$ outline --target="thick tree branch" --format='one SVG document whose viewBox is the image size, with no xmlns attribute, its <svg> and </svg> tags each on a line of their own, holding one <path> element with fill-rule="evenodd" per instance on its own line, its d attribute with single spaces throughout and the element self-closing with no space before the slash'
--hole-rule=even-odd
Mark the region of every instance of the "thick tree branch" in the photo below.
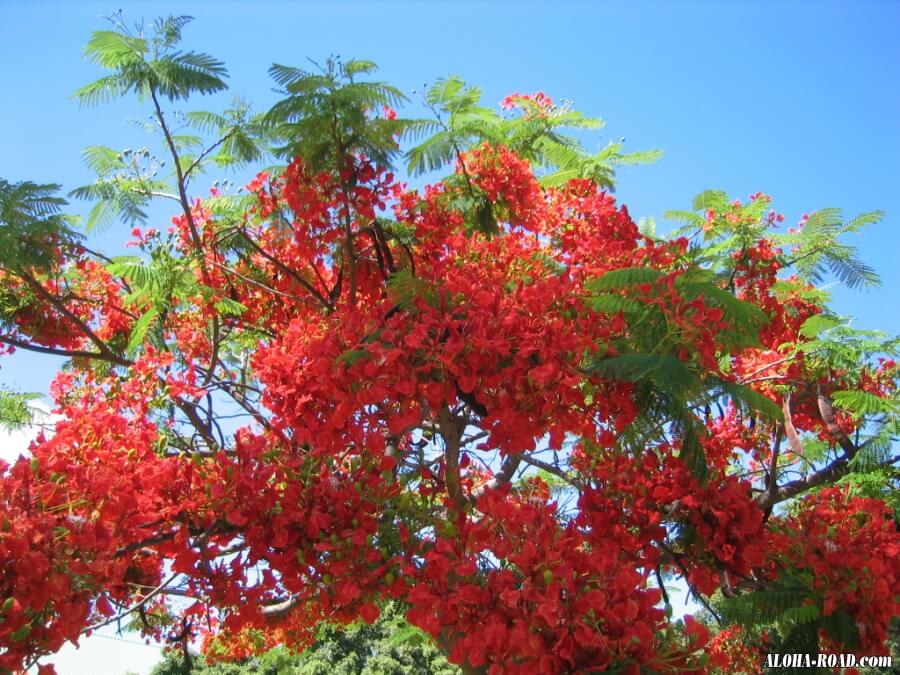
<svg viewBox="0 0 900 675">
<path fill-rule="evenodd" d="M 791 498 L 817 486 L 835 482 L 847 473 L 849 460 L 846 456 L 833 461 L 822 469 L 813 472 L 802 478 L 790 482 L 777 488 L 774 492 L 762 493 L 758 499 L 759 506 L 764 509 L 769 509 L 776 504 Z"/>
<path fill-rule="evenodd" d="M 498 489 L 509 483 L 519 466 L 522 459 L 522 453 L 507 454 L 502 463 L 499 471 L 494 474 L 494 477 L 476 488 L 471 492 L 468 499 L 473 505 L 481 497 L 490 490 Z"/>
<path fill-rule="evenodd" d="M 444 459 L 445 467 L 445 480 L 448 495 L 457 508 L 461 508 L 466 502 L 460 481 L 459 462 L 460 442 L 462 431 L 459 420 L 453 416 L 447 405 L 443 405 L 439 414 L 439 429 L 445 445 Z"/>
<path fill-rule="evenodd" d="M 261 615 L 265 618 L 270 620 L 274 620 L 282 618 L 288 614 L 299 603 L 299 599 L 295 596 L 291 596 L 290 598 L 275 604 L 263 606 L 260 610 Z"/>
<path fill-rule="evenodd" d="M 211 427 L 201 419 L 197 412 L 197 404 L 177 398 L 174 401 L 176 405 L 186 416 L 194 428 L 211 449 L 217 449 L 219 444 L 213 436 Z"/>
<path fill-rule="evenodd" d="M 857 447 L 843 432 L 837 424 L 831 404 L 827 397 L 819 392 L 818 399 L 819 411 L 828 431 L 835 437 L 844 452 L 843 456 L 837 458 L 821 469 L 813 472 L 802 478 L 790 482 L 774 491 L 760 495 L 759 503 L 761 507 L 768 509 L 780 502 L 788 499 L 820 485 L 833 483 L 846 475 L 849 469 L 849 464 L 858 451 Z M 790 422 L 790 415 L 785 415 L 786 431 Z M 797 436 L 791 425 L 790 430 Z"/>
<path fill-rule="evenodd" d="M 584 487 L 582 483 L 572 476 L 568 474 L 562 469 L 554 465 L 535 458 L 528 455 L 523 454 L 519 456 L 521 460 L 528 464 L 536 467 L 556 476 L 578 490 Z"/>
<path fill-rule="evenodd" d="M 111 359 L 109 355 L 98 352 L 85 351 L 79 350 L 68 350 L 48 347 L 27 342 L 5 335 L 0 335 L 0 342 L 7 344 L 11 346 L 33 352 L 53 355 L 70 358 L 79 358 L 94 359 L 108 362 L 125 367 L 131 363 L 119 358 Z"/>
<path fill-rule="evenodd" d="M 832 483 L 838 480 L 848 472 L 850 462 L 859 450 L 856 446 L 837 425 L 830 400 L 820 392 L 818 396 L 819 411 L 829 433 L 835 437 L 844 452 L 843 456 L 837 458 L 821 469 L 813 472 L 802 478 L 790 482 L 774 490 L 770 490 L 759 497 L 759 503 L 761 507 L 768 509 L 780 502 L 788 499 L 820 485 Z M 791 443 L 792 449 L 798 454 L 802 455 L 802 446 L 790 419 L 788 397 L 785 397 L 785 430 Z"/>
</svg>

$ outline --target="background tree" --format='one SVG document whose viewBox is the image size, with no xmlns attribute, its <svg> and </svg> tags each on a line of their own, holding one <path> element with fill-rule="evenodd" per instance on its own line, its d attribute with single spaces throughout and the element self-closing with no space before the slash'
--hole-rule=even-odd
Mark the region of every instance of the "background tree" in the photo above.
<svg viewBox="0 0 900 675">
<path fill-rule="evenodd" d="M 280 647 L 237 663 L 215 661 L 207 664 L 201 657 L 195 657 L 186 669 L 183 657 L 176 651 L 168 651 L 163 662 L 154 668 L 151 675 L 180 675 L 185 672 L 206 675 L 240 675 L 252 673 L 263 675 L 322 675 L 333 673 L 340 675 L 452 675 L 460 671 L 448 663 L 444 655 L 432 645 L 428 637 L 405 621 L 403 607 L 396 603 L 388 603 L 377 620 L 371 625 L 358 621 L 345 627 L 322 626 L 314 642 L 302 654 L 294 655 Z"/>
<path fill-rule="evenodd" d="M 112 30 L 94 34 L 85 52 L 109 73 L 77 93 L 86 104 L 133 92 L 149 103 L 165 161 L 143 150 L 87 149 L 99 180 L 75 196 L 102 199 L 86 225 L 100 225 L 116 214 L 131 225 L 136 256 L 111 258 L 90 250 L 58 212 L 63 205 L 50 186 L 3 182 L 3 225 L 16 244 L 0 251 L 3 286 L 0 344 L 70 358 L 51 389 L 63 420 L 2 474 L 0 556 L 6 575 L 0 582 L 0 667 L 16 669 L 90 630 L 134 615 L 143 631 L 183 647 L 200 632 L 207 655 L 243 659 L 281 643 L 297 648 L 314 643 L 320 623 L 375 622 L 385 599 L 407 604 L 407 617 L 466 672 L 698 671 L 737 663 L 733 648 L 696 619 L 672 620 L 665 580 L 680 577 L 716 623 L 761 639 L 762 624 L 772 627 L 771 650 L 881 652 L 896 604 L 900 559 L 896 523 L 896 339 L 856 329 L 830 312 L 821 281 L 830 273 L 853 287 L 878 281 L 843 238 L 881 217 L 876 211 L 846 221 L 835 209 L 822 209 L 785 234 L 772 229 L 780 217 L 762 192 L 742 202 L 712 190 L 697 196 L 690 211 L 672 213 L 686 228 L 665 238 L 640 229 L 608 193 L 616 164 L 643 159 L 621 155 L 618 145 L 590 155 L 568 131 L 599 126 L 541 93 L 505 98 L 506 116 L 481 108 L 478 91 L 455 78 L 438 81 L 425 95 L 433 121 L 398 118 L 399 90 L 372 79 L 373 63 L 332 59 L 311 70 L 272 66 L 286 98 L 262 117 L 239 103 L 223 113 L 169 111 L 164 105 L 225 88 L 226 70 L 216 58 L 179 49 L 184 16 L 130 29 L 116 16 Z M 200 171 L 250 162 L 275 161 L 241 192 L 215 188 L 203 198 L 192 191 Z M 139 226 L 152 199 L 172 201 L 179 211 L 166 231 Z M 408 171 L 434 171 L 434 182 L 420 191 L 404 189 L 391 166 L 405 155 Z"/>
</svg>

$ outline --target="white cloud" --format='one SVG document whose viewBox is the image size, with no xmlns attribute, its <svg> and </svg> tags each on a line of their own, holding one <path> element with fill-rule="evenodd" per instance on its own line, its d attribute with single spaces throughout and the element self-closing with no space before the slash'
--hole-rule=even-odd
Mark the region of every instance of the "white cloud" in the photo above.
<svg viewBox="0 0 900 675">
<path fill-rule="evenodd" d="M 0 430 L 0 459 L 12 464 L 20 455 L 28 455 L 28 448 L 30 444 L 42 430 L 47 432 L 52 430 L 52 425 L 62 417 L 51 414 L 49 405 L 41 400 L 29 402 L 29 406 L 34 412 L 34 418 L 32 423 L 17 431 Z"/>
<path fill-rule="evenodd" d="M 119 637 L 113 628 L 99 630 L 89 638 L 82 638 L 78 648 L 68 642 L 56 655 L 41 659 L 43 663 L 53 663 L 59 675 L 123 675 L 127 673 L 134 673 L 138 675 L 148 675 L 155 664 L 162 660 L 162 646 L 152 642 L 147 646 L 136 633 L 124 633 Z"/>
</svg>

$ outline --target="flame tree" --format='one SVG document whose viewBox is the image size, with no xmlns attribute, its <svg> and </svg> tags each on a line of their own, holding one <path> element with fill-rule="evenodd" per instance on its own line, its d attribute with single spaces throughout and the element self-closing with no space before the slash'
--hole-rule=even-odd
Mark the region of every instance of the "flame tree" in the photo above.
<svg viewBox="0 0 900 675">
<path fill-rule="evenodd" d="M 174 111 L 192 96 L 225 90 L 226 67 L 212 56 L 179 48 L 186 16 L 131 28 L 115 16 L 111 29 L 93 34 L 85 54 L 107 73 L 75 94 L 86 105 L 135 94 L 149 107 L 161 152 L 90 147 L 84 157 L 98 179 L 72 194 L 95 201 L 85 226 L 126 223 L 136 255 L 111 258 L 91 249 L 63 210 L 57 186 L 0 181 L 0 342 L 4 351 L 25 350 L 67 357 L 51 388 L 61 420 L 0 474 L 0 668 L 16 671 L 98 627 L 133 615 L 140 631 L 184 645 L 202 633 L 208 657 L 241 657 L 281 643 L 299 649 L 313 640 L 317 624 L 376 620 L 383 601 L 403 602 L 408 618 L 468 673 L 693 672 L 759 667 L 759 651 L 881 653 L 897 604 L 900 553 L 895 516 L 896 340 L 854 328 L 830 310 L 821 282 L 831 274 L 853 287 L 878 281 L 841 237 L 879 219 L 878 211 L 845 220 L 836 209 L 821 209 L 787 231 L 763 192 L 739 201 L 709 190 L 672 216 L 684 227 L 665 238 L 640 229 L 611 195 L 615 166 L 652 158 L 652 153 L 624 154 L 616 143 L 592 155 L 571 134 L 601 124 L 541 94 L 507 96 L 498 112 L 481 106 L 478 90 L 455 78 L 438 81 L 424 96 L 431 118 L 398 118 L 403 93 L 373 78 L 374 63 L 331 59 L 309 71 L 275 64 L 269 71 L 285 97 L 265 114 L 253 114 L 239 98 L 223 113 Z M 200 198 L 195 188 L 203 172 L 253 164 L 275 163 L 240 191 L 215 187 Z M 673 619 L 665 582 L 680 578 L 705 608 L 705 621 Z M 146 227 L 150 202 L 172 204 L 171 226 Z M 432 178 L 422 190 L 407 189 L 393 166 Z M 2 410 L 21 421 L 23 398 L 4 390 Z"/>
</svg>

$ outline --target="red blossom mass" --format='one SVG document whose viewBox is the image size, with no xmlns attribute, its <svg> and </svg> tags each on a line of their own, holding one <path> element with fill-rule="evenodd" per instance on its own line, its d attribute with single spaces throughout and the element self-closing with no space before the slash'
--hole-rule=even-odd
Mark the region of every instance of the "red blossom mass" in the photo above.
<svg viewBox="0 0 900 675">
<path fill-rule="evenodd" d="M 339 169 L 319 170 L 297 157 L 280 174 L 261 174 L 247 187 L 253 203 L 235 220 L 200 199 L 175 219 L 170 234 L 135 231 L 135 249 L 170 259 L 175 293 L 165 308 L 135 290 L 136 277 L 102 264 L 84 250 L 60 248 L 50 264 L 0 272 L 9 291 L 27 298 L 13 316 L 14 341 L 72 354 L 73 364 L 52 385 L 61 422 L 31 445 L 30 456 L 0 467 L 0 669 L 13 670 L 122 612 L 138 611 L 142 631 L 163 639 L 173 631 L 163 617 L 175 614 L 192 635 L 203 633 L 210 655 L 242 656 L 282 642 L 299 649 L 312 640 L 317 622 L 375 621 L 381 598 L 407 602 L 409 618 L 470 673 L 693 672 L 744 667 L 754 658 L 739 626 L 716 632 L 693 618 L 671 620 L 661 581 L 681 577 L 700 598 L 720 593 L 729 601 L 791 591 L 813 610 L 824 647 L 883 654 L 887 629 L 899 610 L 900 548 L 895 516 L 884 501 L 831 485 L 846 473 L 863 420 L 834 406 L 835 392 L 857 388 L 880 400 L 891 396 L 898 371 L 893 361 L 843 371 L 817 363 L 802 327 L 826 309 L 806 282 L 778 277 L 786 256 L 766 233 L 740 242 L 717 271 L 701 261 L 693 238 L 656 239 L 642 234 L 624 206 L 589 178 L 543 187 L 530 161 L 503 145 L 485 143 L 458 154 L 455 173 L 416 192 L 361 153 L 347 153 Z M 763 195 L 703 212 L 700 235 L 741 224 Z M 553 114 L 553 102 L 540 93 L 503 100 L 527 118 Z M 213 416 L 212 406 L 227 404 L 247 418 L 237 425 Z M 827 618 L 847 618 L 855 640 L 842 644 Z M 774 225 L 782 218 L 767 210 L 746 222 Z M 167 591 L 190 600 L 167 605 Z"/>
</svg>

